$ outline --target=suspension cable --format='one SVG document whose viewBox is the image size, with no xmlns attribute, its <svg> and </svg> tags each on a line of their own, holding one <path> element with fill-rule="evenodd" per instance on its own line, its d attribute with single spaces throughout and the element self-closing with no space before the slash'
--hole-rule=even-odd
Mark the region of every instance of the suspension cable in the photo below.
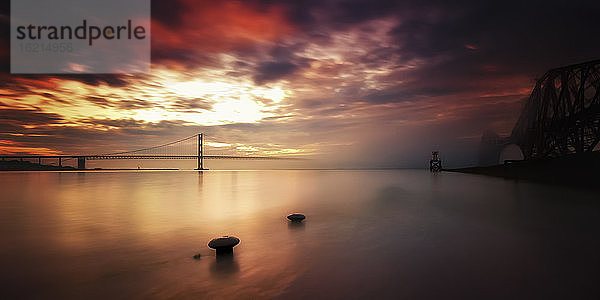
<svg viewBox="0 0 600 300">
<path fill-rule="evenodd" d="M 193 135 L 193 136 L 188 137 L 172 142 L 161 145 L 145 148 L 136 150 L 119 152 L 104 154 L 99 155 L 101 156 L 119 155 L 126 154 L 130 154 L 132 153 L 146 151 L 168 146 L 195 138 L 197 137 L 197 135 Z"/>
</svg>

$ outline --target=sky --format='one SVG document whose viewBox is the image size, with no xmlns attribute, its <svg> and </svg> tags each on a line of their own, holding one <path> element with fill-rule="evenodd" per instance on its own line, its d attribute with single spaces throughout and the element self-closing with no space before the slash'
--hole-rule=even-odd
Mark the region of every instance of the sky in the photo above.
<svg viewBox="0 0 600 300">
<path fill-rule="evenodd" d="M 482 132 L 489 130 L 508 136 L 537 78 L 552 68 L 600 58 L 600 27 L 597 19 L 600 3 L 596 1 L 392 1 L 238 1 L 152 0 L 151 55 L 151 72 L 147 74 L 10 75 L 10 1 L 0 3 L 0 154 L 88 154 L 133 150 L 180 139 L 201 132 L 206 134 L 208 154 L 229 152 L 244 155 L 272 155 L 305 157 L 307 167 L 426 167 L 432 150 L 438 150 L 447 167 L 476 165 Z"/>
</svg>

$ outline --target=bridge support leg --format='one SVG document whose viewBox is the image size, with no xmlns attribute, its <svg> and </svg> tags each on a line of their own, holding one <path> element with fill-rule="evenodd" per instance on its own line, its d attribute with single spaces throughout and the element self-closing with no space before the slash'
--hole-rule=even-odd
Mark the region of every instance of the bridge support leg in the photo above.
<svg viewBox="0 0 600 300">
<path fill-rule="evenodd" d="M 82 170 L 86 168 L 85 163 L 85 157 L 78 157 L 77 159 L 77 163 L 78 169 L 82 169 Z"/>
<path fill-rule="evenodd" d="M 42 164 L 41 159 L 41 157 L 39 157 L 38 160 L 38 164 L 41 165 Z"/>
<path fill-rule="evenodd" d="M 437 160 L 438 161 L 432 160 L 430 160 L 430 171 L 433 172 L 440 172 L 442 170 L 441 161 Z"/>
<path fill-rule="evenodd" d="M 63 158 L 59 157 L 59 167 L 62 167 L 62 159 Z"/>
</svg>

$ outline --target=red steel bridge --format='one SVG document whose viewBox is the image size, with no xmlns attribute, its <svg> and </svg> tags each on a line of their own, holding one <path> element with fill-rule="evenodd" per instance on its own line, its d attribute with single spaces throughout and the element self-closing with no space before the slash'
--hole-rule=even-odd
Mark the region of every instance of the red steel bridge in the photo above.
<svg viewBox="0 0 600 300">
<path fill-rule="evenodd" d="M 64 160 L 77 159 L 77 169 L 86 169 L 86 161 L 91 160 L 124 159 L 192 159 L 197 160 L 197 170 L 204 170 L 204 159 L 226 159 L 249 160 L 293 160 L 298 158 L 291 157 L 269 156 L 233 155 L 206 155 L 204 148 L 204 134 L 200 133 L 189 137 L 165 144 L 131 151 L 118 152 L 114 153 L 86 155 L 4 155 L 0 156 L 1 160 L 12 159 L 32 159 L 37 160 L 40 165 L 43 159 L 57 159 L 60 167 Z"/>
</svg>

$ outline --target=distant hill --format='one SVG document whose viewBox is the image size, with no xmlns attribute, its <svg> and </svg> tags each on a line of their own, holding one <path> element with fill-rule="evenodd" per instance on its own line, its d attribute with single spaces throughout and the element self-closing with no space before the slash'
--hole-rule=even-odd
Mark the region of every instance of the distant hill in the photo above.
<svg viewBox="0 0 600 300">
<path fill-rule="evenodd" d="M 59 167 L 61 166 L 46 165 L 28 162 L 28 161 L 11 160 L 9 161 L 0 161 L 0 171 L 41 171 L 64 170 L 77 170 L 74 168 L 69 166 L 65 166 Z"/>
</svg>

